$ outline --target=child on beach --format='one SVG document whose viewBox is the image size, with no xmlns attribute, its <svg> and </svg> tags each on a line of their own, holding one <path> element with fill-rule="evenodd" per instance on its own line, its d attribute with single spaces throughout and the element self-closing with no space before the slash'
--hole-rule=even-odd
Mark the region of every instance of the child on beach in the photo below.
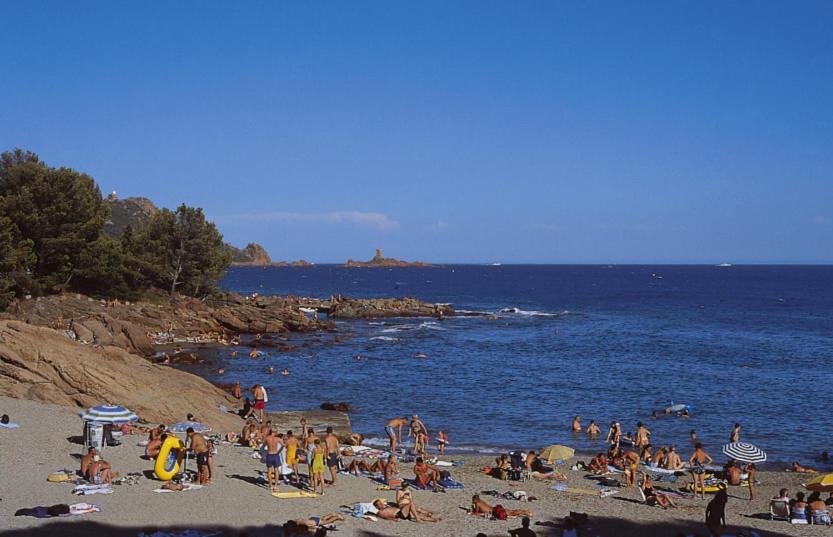
<svg viewBox="0 0 833 537">
<path fill-rule="evenodd" d="M 437 436 L 438 450 L 440 455 L 444 455 L 445 447 L 448 442 L 448 436 L 444 431 L 440 430 Z"/>
</svg>

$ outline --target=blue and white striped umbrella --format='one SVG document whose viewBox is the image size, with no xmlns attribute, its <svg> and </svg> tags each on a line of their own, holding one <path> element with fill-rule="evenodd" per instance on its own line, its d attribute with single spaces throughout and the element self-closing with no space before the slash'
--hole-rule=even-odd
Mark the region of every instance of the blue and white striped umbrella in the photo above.
<svg viewBox="0 0 833 537">
<path fill-rule="evenodd" d="M 123 424 L 137 421 L 138 417 L 135 413 L 124 407 L 116 405 L 100 405 L 91 408 L 80 414 L 81 418 L 85 421 L 100 424 Z"/>
<path fill-rule="evenodd" d="M 767 461 L 767 454 L 759 448 L 751 444 L 743 442 L 736 442 L 724 445 L 722 450 L 724 454 L 738 461 L 748 463 L 761 463 Z"/>
</svg>

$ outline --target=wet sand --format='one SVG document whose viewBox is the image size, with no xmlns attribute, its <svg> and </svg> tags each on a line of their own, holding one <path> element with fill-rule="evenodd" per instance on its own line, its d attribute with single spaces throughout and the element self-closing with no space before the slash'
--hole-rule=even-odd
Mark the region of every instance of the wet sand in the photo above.
<svg viewBox="0 0 833 537">
<path fill-rule="evenodd" d="M 195 528 L 218 531 L 220 535 L 279 536 L 280 526 L 288 519 L 322 515 L 339 509 L 342 505 L 379 498 L 394 499 L 394 492 L 377 490 L 378 484 L 368 478 L 339 474 L 337 486 L 328 488 L 324 497 L 308 499 L 274 499 L 256 478 L 266 469 L 262 463 L 252 458 L 250 449 L 223 445 L 215 459 L 215 482 L 201 490 L 163 494 L 151 492 L 161 483 L 146 477 L 137 485 L 116 485 L 111 495 L 72 496 L 72 485 L 46 482 L 48 473 L 63 468 L 77 470 L 82 446 L 72 441 L 81 433 L 82 423 L 74 409 L 0 397 L 0 413 L 8 413 L 21 427 L 13 430 L 0 429 L 0 524 L 5 535 L 137 535 L 142 531 Z M 413 537 L 420 535 L 506 535 L 509 529 L 520 527 L 520 519 L 502 521 L 488 520 L 467 514 L 461 507 L 469 506 L 472 493 L 493 489 L 499 491 L 524 490 L 539 501 L 525 502 L 484 497 L 492 505 L 499 503 L 510 509 L 525 508 L 534 512 L 532 529 L 539 535 L 560 535 L 560 529 L 535 525 L 539 523 L 559 525 L 571 511 L 589 514 L 589 526 L 583 536 L 624 536 L 693 534 L 707 536 L 702 520 L 707 500 L 677 499 L 680 508 L 667 510 L 642 504 L 636 489 L 623 489 L 615 496 L 600 499 L 592 487 L 594 482 L 585 478 L 586 472 L 567 470 L 568 484 L 577 493 L 549 491 L 550 481 L 501 481 L 483 474 L 479 468 L 492 462 L 492 457 L 465 457 L 465 465 L 451 470 L 455 478 L 466 485 L 466 489 L 441 493 L 414 491 L 415 502 L 444 519 L 436 524 L 360 520 L 350 517 L 338 524 L 336 535 L 396 536 Z M 728 533 L 735 534 L 742 528 L 754 529 L 761 536 L 820 535 L 825 529 L 769 520 L 768 501 L 780 487 L 787 487 L 793 495 L 808 476 L 768 471 L 759 473 L 758 499 L 749 503 L 747 489 L 731 488 L 727 511 Z M 106 449 L 104 456 L 119 472 L 151 472 L 152 462 L 139 458 L 145 449 L 136 445 L 144 436 L 125 436 L 123 446 Z M 103 511 L 74 517 L 45 519 L 12 516 L 18 508 L 76 502 L 98 503 Z M 402 465 L 403 477 L 412 477 L 410 463 Z"/>
</svg>

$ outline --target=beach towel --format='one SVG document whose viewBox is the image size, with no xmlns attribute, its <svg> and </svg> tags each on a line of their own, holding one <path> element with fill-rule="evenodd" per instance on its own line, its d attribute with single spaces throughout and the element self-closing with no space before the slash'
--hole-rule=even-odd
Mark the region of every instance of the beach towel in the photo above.
<svg viewBox="0 0 833 537">
<path fill-rule="evenodd" d="M 432 463 L 430 463 L 436 466 L 445 467 L 453 467 L 454 465 L 452 462 L 448 461 L 436 461 Z"/>
<path fill-rule="evenodd" d="M 153 490 L 153 492 L 158 493 L 162 493 L 183 492 L 193 490 L 197 490 L 203 488 L 203 485 L 195 484 L 184 484 L 182 489 L 178 491 L 179 490 L 173 490 L 162 488 L 158 488 Z"/>
<path fill-rule="evenodd" d="M 14 429 L 19 428 L 19 424 L 18 424 L 14 422 L 10 422 L 8 423 L 0 423 L 0 428 L 10 429 Z"/>
<path fill-rule="evenodd" d="M 296 490 L 294 491 L 277 492 L 273 492 L 270 494 L 274 497 L 282 499 L 299 498 L 313 498 L 318 497 L 317 493 L 300 490 Z"/>
<path fill-rule="evenodd" d="M 446 489 L 463 489 L 464 485 L 461 483 L 450 478 L 438 481 L 439 485 Z"/>
<path fill-rule="evenodd" d="M 26 508 L 20 509 L 15 512 L 15 516 L 29 516 L 37 518 L 67 517 L 80 515 L 92 512 L 97 512 L 101 510 L 99 506 L 85 503 L 72 504 L 74 505 L 59 504 L 51 506 L 38 506 L 34 508 Z"/>
<path fill-rule="evenodd" d="M 92 484 L 88 485 L 82 484 L 75 487 L 72 492 L 75 495 L 83 495 L 106 494 L 112 494 L 114 489 L 108 484 L 98 484 L 100 485 Z"/>
</svg>

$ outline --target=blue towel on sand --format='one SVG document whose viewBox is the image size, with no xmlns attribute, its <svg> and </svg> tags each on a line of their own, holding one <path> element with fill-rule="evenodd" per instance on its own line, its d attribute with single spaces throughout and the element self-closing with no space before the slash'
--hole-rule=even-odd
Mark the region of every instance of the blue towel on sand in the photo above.
<svg viewBox="0 0 833 537">
<path fill-rule="evenodd" d="M 439 485 L 447 489 L 463 489 L 464 485 L 461 483 L 450 478 L 439 481 Z"/>
</svg>

